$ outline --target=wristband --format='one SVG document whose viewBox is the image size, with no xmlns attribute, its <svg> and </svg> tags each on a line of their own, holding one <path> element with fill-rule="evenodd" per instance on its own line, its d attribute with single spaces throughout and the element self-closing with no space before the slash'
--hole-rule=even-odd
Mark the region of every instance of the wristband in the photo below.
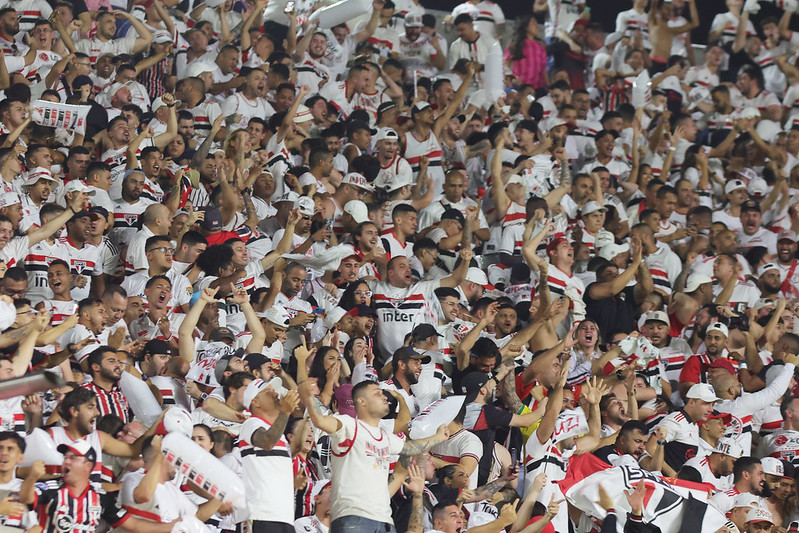
<svg viewBox="0 0 799 533">
<path fill-rule="evenodd" d="M 660 446 L 666 445 L 664 444 L 667 442 L 658 440 L 657 443 Z"/>
<path fill-rule="evenodd" d="M 667 149 L 671 152 L 676 152 L 676 147 L 672 146 Z"/>
</svg>

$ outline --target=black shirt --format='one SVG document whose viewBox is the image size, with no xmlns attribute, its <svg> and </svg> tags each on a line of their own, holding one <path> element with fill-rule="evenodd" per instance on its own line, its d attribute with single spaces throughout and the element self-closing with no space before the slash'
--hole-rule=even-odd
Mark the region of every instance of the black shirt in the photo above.
<svg viewBox="0 0 799 533">
<path fill-rule="evenodd" d="M 590 297 L 591 287 L 596 283 L 592 283 L 587 287 L 583 297 L 586 307 L 586 316 L 596 322 L 600 333 L 607 335 L 612 332 L 632 332 L 635 328 L 635 317 L 637 306 L 635 299 L 634 286 L 627 286 L 615 296 L 596 300 Z"/>
</svg>

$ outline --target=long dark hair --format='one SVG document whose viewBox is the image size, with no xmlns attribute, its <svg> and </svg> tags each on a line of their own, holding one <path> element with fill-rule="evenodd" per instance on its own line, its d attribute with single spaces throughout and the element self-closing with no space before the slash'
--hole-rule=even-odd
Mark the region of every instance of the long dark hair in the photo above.
<svg viewBox="0 0 799 533">
<path fill-rule="evenodd" d="M 531 15 L 527 15 L 519 19 L 514 30 L 512 38 L 509 47 L 510 55 L 510 59 L 516 61 L 520 60 L 524 58 L 524 44 L 527 38 L 527 27 L 531 19 L 535 17 Z"/>
<path fill-rule="evenodd" d="M 316 378 L 320 393 L 323 390 L 326 384 L 327 375 L 327 371 L 324 366 L 324 360 L 327 353 L 332 350 L 337 351 L 334 347 L 325 346 L 318 349 L 311 364 L 308 374 L 310 378 Z"/>
<path fill-rule="evenodd" d="M 367 286 L 367 290 L 369 290 L 367 282 L 363 278 L 350 282 L 346 287 L 339 302 L 339 306 L 348 311 L 355 307 L 355 291 L 362 284 Z"/>
</svg>

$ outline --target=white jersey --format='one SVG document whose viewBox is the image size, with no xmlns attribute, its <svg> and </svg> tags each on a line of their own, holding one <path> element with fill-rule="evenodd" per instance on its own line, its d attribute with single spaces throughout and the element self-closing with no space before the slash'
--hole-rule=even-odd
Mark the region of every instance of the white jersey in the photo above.
<svg viewBox="0 0 799 533">
<path fill-rule="evenodd" d="M 731 486 L 731 476 L 726 476 L 719 478 L 712 470 L 708 456 L 701 457 L 697 456 L 692 458 L 685 462 L 684 467 L 692 467 L 700 474 L 702 483 L 708 483 L 714 486 L 717 490 L 721 491 L 728 490 Z"/>
<path fill-rule="evenodd" d="M 98 36 L 93 39 L 80 39 L 75 44 L 76 50 L 89 56 L 90 61 L 93 65 L 101 55 L 109 53 L 116 56 L 132 53 L 135 42 L 138 36 L 135 30 L 131 29 L 124 38 L 103 41 Z"/>
<path fill-rule="evenodd" d="M 256 117 L 266 119 L 274 114 L 274 110 L 266 99 L 258 97 L 254 100 L 251 100 L 245 96 L 243 92 L 237 92 L 227 98 L 221 106 L 221 110 L 224 115 L 232 120 L 237 115 L 239 115 L 239 120 L 230 124 L 229 126 L 244 129 L 246 129 L 251 118 Z"/>
<path fill-rule="evenodd" d="M 444 173 L 441 159 L 442 153 L 441 144 L 437 137 L 431 130 L 426 139 L 418 139 L 413 130 L 405 133 L 405 150 L 404 155 L 413 170 L 414 178 L 418 176 L 420 169 L 420 161 L 423 156 L 427 157 L 429 161 L 429 166 L 427 170 L 428 178 L 433 180 L 434 201 L 443 196 Z"/>
<path fill-rule="evenodd" d="M 367 282 L 373 292 L 373 300 L 377 317 L 376 323 L 378 327 L 378 345 L 385 359 L 403 345 L 405 337 L 414 327 L 425 319 L 425 307 L 430 300 L 435 297 L 434 291 L 440 286 L 440 280 L 423 281 L 413 284 L 406 288 L 394 287 L 387 282 L 371 280 Z"/>
<path fill-rule="evenodd" d="M 136 503 L 134 496 L 134 492 L 143 479 L 146 471 L 142 469 L 136 472 L 129 473 L 124 476 L 119 495 L 119 502 L 131 515 L 150 522 L 163 523 L 171 522 L 185 516 L 193 516 L 197 511 L 197 506 L 189 500 L 187 496 L 183 494 L 176 484 L 170 481 L 157 484 L 153 498 L 143 503 Z"/>
<path fill-rule="evenodd" d="M 86 277 L 86 284 L 82 287 L 73 287 L 70 292 L 73 300 L 80 301 L 90 296 L 91 282 L 91 278 L 102 274 L 100 262 L 100 249 L 96 246 L 88 242 L 84 243 L 82 248 L 77 248 L 69 237 L 62 237 L 58 241 L 67 251 L 68 262 L 70 266 L 70 270 L 73 275 L 78 275 Z"/>
<path fill-rule="evenodd" d="M 331 516 L 332 520 L 346 516 L 358 516 L 388 524 L 393 524 L 387 481 L 390 469 L 390 456 L 402 452 L 403 440 L 380 427 L 374 427 L 347 415 L 338 414 L 333 416 L 342 424 L 339 430 L 331 435 L 332 471 Z"/>
<path fill-rule="evenodd" d="M 115 202 L 114 209 L 114 226 L 109 235 L 112 242 L 120 249 L 128 245 L 134 236 L 139 230 L 137 226 L 140 215 L 143 213 L 147 206 L 155 202 L 140 197 L 137 201 L 131 204 L 120 199 Z"/>
<path fill-rule="evenodd" d="M 478 467 L 483 454 L 483 445 L 481 439 L 475 434 L 462 428 L 454 433 L 445 441 L 437 444 L 430 449 L 430 455 L 446 462 L 455 464 L 459 463 L 462 458 L 467 457 L 473 458 L 477 461 Z M 469 488 L 473 489 L 477 487 L 479 468 L 475 467 L 474 471 L 470 474 L 470 484 Z"/>
<path fill-rule="evenodd" d="M 53 294 L 49 287 L 47 276 L 49 265 L 54 259 L 59 259 L 66 260 L 68 257 L 68 250 L 56 239 L 52 244 L 44 240 L 31 247 L 25 259 L 25 263 L 24 267 L 28 275 L 28 287 L 27 298 L 31 300 L 31 304 L 35 306 L 39 302 L 52 298 Z"/>
<path fill-rule="evenodd" d="M 759 458 L 766 457 L 773 457 L 785 460 L 791 462 L 795 466 L 799 466 L 799 431 L 791 430 L 781 430 L 762 437 L 754 455 Z"/>
<path fill-rule="evenodd" d="M 241 425 L 238 445 L 241 453 L 245 487 L 248 494 L 259 496 L 255 498 L 248 498 L 248 508 L 251 520 L 268 521 L 290 524 L 294 523 L 294 481 L 292 461 L 288 443 L 282 434 L 271 450 L 260 449 L 252 443 L 254 433 L 259 429 L 270 430 L 271 424 L 258 416 L 252 416 Z"/>
</svg>

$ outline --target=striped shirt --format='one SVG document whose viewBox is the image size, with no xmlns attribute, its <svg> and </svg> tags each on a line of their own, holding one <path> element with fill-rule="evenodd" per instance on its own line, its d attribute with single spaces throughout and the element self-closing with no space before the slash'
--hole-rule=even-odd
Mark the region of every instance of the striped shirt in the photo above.
<svg viewBox="0 0 799 533">
<path fill-rule="evenodd" d="M 115 494 L 100 494 L 89 485 L 82 494 L 76 494 L 67 486 L 62 484 L 55 488 L 49 489 L 36 488 L 36 498 L 35 506 L 38 510 L 39 525 L 43 528 L 45 533 L 91 533 L 97 530 L 102 518 L 113 527 L 117 527 L 126 521 L 130 515 L 117 505 Z"/>
<path fill-rule="evenodd" d="M 124 423 L 129 422 L 132 418 L 126 397 L 122 392 L 118 384 L 114 384 L 109 392 L 97 385 L 93 382 L 89 382 L 81 386 L 94 392 L 97 398 L 97 405 L 101 416 L 108 414 L 113 414 L 122 419 Z"/>
</svg>

